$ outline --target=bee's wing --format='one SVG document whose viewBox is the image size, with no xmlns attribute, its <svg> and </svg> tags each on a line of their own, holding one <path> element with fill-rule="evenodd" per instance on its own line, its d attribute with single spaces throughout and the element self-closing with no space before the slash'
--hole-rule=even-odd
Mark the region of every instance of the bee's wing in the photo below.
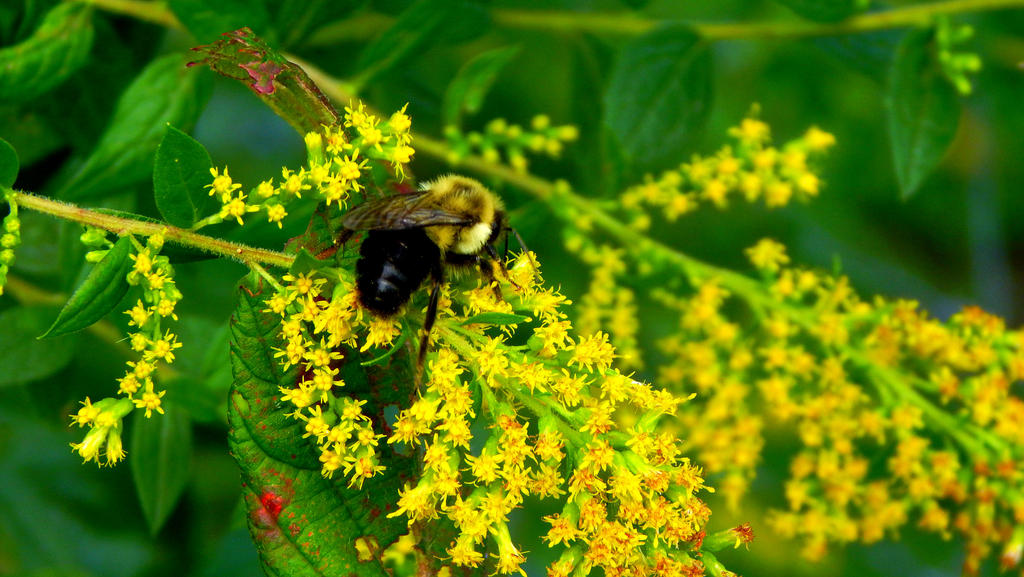
<svg viewBox="0 0 1024 577">
<path fill-rule="evenodd" d="M 349 230 L 399 230 L 438 225 L 455 225 L 470 224 L 472 220 L 463 215 L 444 210 L 437 205 L 436 198 L 428 190 L 416 193 L 395 195 L 368 201 L 353 208 L 342 218 L 342 225 Z"/>
</svg>

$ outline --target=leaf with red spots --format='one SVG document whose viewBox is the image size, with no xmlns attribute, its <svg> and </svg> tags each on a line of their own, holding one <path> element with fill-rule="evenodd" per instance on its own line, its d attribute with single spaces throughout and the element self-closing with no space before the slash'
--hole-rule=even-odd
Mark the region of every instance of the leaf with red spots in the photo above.
<svg viewBox="0 0 1024 577">
<path fill-rule="evenodd" d="M 381 552 L 407 531 L 405 518 L 387 518 L 394 509 L 400 487 L 411 480 L 415 456 L 404 457 L 392 452 L 390 445 L 382 443 L 379 448 L 386 472 L 364 483 L 362 489 L 351 489 L 340 471 L 333 480 L 322 477 L 317 448 L 309 438 L 303 438 L 305 424 L 288 416 L 293 407 L 280 401 L 280 387 L 292 387 L 299 373 L 295 367 L 284 373 L 274 357 L 280 318 L 267 312 L 259 281 L 246 280 L 239 292 L 239 303 L 231 322 L 231 352 L 234 380 L 229 404 L 230 440 L 231 450 L 241 468 L 250 529 L 268 575 L 290 576 L 387 575 L 378 555 L 367 555 L 367 538 L 377 545 L 372 550 Z M 359 366 L 359 355 L 352 351 L 352 360 L 341 368 L 348 394 L 369 401 L 363 409 L 381 432 L 384 408 L 410 396 L 409 377 L 391 368 L 390 372 L 407 384 L 385 386 L 380 378 Z"/>
<path fill-rule="evenodd" d="M 338 115 L 326 98 L 301 67 L 287 60 L 248 28 L 223 34 L 225 38 L 211 44 L 193 48 L 203 57 L 191 64 L 205 64 L 219 74 L 245 83 L 273 110 L 302 134 L 320 129 L 322 125 L 335 125 L 338 120 Z"/>
</svg>

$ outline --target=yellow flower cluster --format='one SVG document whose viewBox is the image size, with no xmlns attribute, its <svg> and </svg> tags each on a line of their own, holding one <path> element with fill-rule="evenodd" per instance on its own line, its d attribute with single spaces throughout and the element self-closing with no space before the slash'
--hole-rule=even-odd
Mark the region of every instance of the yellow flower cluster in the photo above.
<svg viewBox="0 0 1024 577">
<path fill-rule="evenodd" d="M 642 368 L 643 360 L 637 339 L 639 323 L 634 291 L 621 281 L 629 269 L 625 259 L 624 250 L 605 245 L 597 245 L 581 235 L 571 247 L 590 268 L 591 276 L 588 288 L 575 308 L 577 328 L 582 333 L 595 333 L 603 328 L 608 331 L 611 341 L 619 352 L 620 358 L 618 366 L 625 370 Z"/>
<path fill-rule="evenodd" d="M 450 150 L 448 161 L 455 165 L 462 159 L 471 154 L 479 154 L 486 162 L 499 163 L 503 152 L 511 168 L 524 173 L 530 165 L 525 153 L 542 154 L 556 159 L 561 153 L 566 143 L 575 141 L 578 137 L 578 129 L 572 125 L 553 126 L 549 117 L 545 115 L 538 115 L 532 119 L 529 127 L 509 123 L 504 119 L 498 118 L 491 121 L 485 126 L 483 132 L 471 131 L 467 133 L 454 126 L 446 127 L 445 134 Z"/>
<path fill-rule="evenodd" d="M 124 458 L 121 436 L 123 417 L 135 409 L 144 410 L 147 419 L 155 412 L 163 414 L 162 399 L 167 391 L 157 389 L 154 378 L 160 363 L 171 364 L 175 358 L 175 350 L 183 346 L 166 326 L 168 318 L 178 320 L 174 310 L 182 296 L 173 279 L 174 272 L 166 256 L 159 255 L 164 243 L 163 234 L 154 234 L 148 238 L 145 246 L 134 241 L 135 251 L 130 256 L 134 264 L 127 275 L 128 284 L 142 288 L 142 295 L 131 309 L 125 312 L 134 331 L 128 335 L 130 348 L 141 356 L 137 361 L 129 361 L 126 375 L 118 380 L 121 399 L 106 398 L 94 404 L 87 398 L 72 421 L 81 427 L 88 426 L 92 428 L 82 443 L 72 443 L 72 448 L 86 461 L 98 461 L 102 453 L 108 465 L 115 464 Z"/>
<path fill-rule="evenodd" d="M 404 107 L 383 121 L 375 115 L 368 112 L 362 101 L 346 107 L 343 125 L 323 128 L 322 132 L 309 132 L 305 138 L 308 161 L 306 166 L 297 171 L 283 168 L 281 178 L 276 182 L 272 179 L 261 183 L 247 193 L 243 193 L 241 185 L 233 181 L 226 167 L 222 172 L 216 168 L 211 169 L 212 181 L 207 187 L 211 196 L 217 197 L 221 204 L 219 212 L 197 223 L 196 228 L 232 219 L 244 225 L 243 217 L 249 213 L 264 212 L 269 222 L 282 226 L 282 221 L 288 214 L 288 206 L 306 194 L 329 205 L 345 206 L 351 194 L 362 191 L 369 176 L 368 161 L 386 162 L 399 178 L 404 178 L 405 168 L 414 153 L 411 145 L 411 120 L 405 113 Z"/>
<path fill-rule="evenodd" d="M 281 387 L 282 400 L 294 406 L 293 417 L 305 422 L 305 437 L 314 437 L 320 450 L 321 471 L 324 477 L 330 478 L 340 469 L 349 479 L 349 486 L 361 487 L 364 480 L 382 471 L 376 449 L 380 436 L 375 434 L 362 410 L 363 402 L 339 393 L 345 382 L 339 375 L 341 363 L 344 359 L 343 346 L 355 347 L 357 343 L 357 328 L 364 325 L 363 316 L 356 307 L 354 287 L 339 276 L 329 294 L 323 294 L 327 279 L 301 274 L 284 276 L 284 280 L 288 283 L 267 300 L 268 311 L 281 317 L 280 333 L 281 347 L 275 350 L 275 357 L 285 371 L 294 366 L 300 368 L 295 387 Z M 391 341 L 374 335 L 381 323 L 370 323 L 367 342 L 374 340 L 386 345 Z"/>
<path fill-rule="evenodd" d="M 701 470 L 681 455 L 680 440 L 658 427 L 659 415 L 674 413 L 681 399 L 611 369 L 616 354 L 605 333 L 574 337 L 571 324 L 559 307 L 567 299 L 541 284 L 534 255 L 521 255 L 511 261 L 501 286 L 505 299 L 498 299 L 492 287 L 479 286 L 458 290 L 450 286 L 441 300 L 422 383 L 415 401 L 400 411 L 386 443 L 415 447 L 422 456 L 422 475 L 402 488 L 393 516 L 405 516 L 411 525 L 445 517 L 459 532 L 446 549 L 450 564 L 463 567 L 480 567 L 490 553 L 499 574 L 521 573 L 525 555 L 509 535 L 509 517 L 529 496 L 559 502 L 561 511 L 545 518 L 551 527 L 544 540 L 565 550 L 549 573 L 562 576 L 601 568 L 607 574 L 677 575 L 684 571 L 702 575 L 704 566 L 696 555 L 710 511 L 697 495 L 704 487 Z M 298 275 L 267 301 L 268 310 L 281 315 L 281 344 L 276 354 L 282 367 L 300 367 L 296 387 L 282 388 L 283 399 L 295 405 L 294 417 L 306 422 L 306 436 L 315 437 L 322 452 L 323 474 L 328 477 L 341 467 L 353 486 L 382 470 L 376 455 L 377 438 L 359 403 L 343 395 L 337 368 L 345 351 L 365 350 L 370 341 L 386 347 L 398 331 L 393 322 L 373 319 L 358 309 L 351 284 L 341 272 L 317 277 Z M 411 305 L 405 319 L 417 319 L 416 307 Z M 615 417 L 632 414 L 628 427 Z M 483 439 L 473 428 L 486 423 Z M 503 319 L 491 325 L 487 317 Z"/>
<path fill-rule="evenodd" d="M 818 195 L 822 182 L 811 167 L 812 161 L 835 144 L 834 136 L 813 126 L 801 137 L 788 142 L 780 148 L 772 145 L 770 127 L 756 117 L 756 106 L 752 114 L 728 132 L 734 141 L 712 156 L 695 155 L 676 169 L 663 172 L 660 176 L 647 175 L 642 183 L 629 188 L 620 195 L 620 203 L 632 225 L 645 230 L 651 225 L 650 217 L 642 210 L 646 207 L 658 208 L 664 218 L 671 222 L 707 203 L 719 208 L 726 208 L 730 198 L 737 197 L 751 203 L 761 200 L 770 208 L 785 206 L 795 199 L 804 200 Z"/>
<path fill-rule="evenodd" d="M 684 406 L 679 416 L 700 461 L 710 472 L 725 476 L 718 488 L 734 503 L 742 495 L 760 458 L 762 428 L 768 425 L 792 427 L 803 446 L 790 465 L 791 476 L 784 487 L 789 510 L 776 512 L 771 523 L 778 533 L 801 540 L 806 557 L 820 559 L 830 542 L 875 542 L 909 524 L 947 536 L 957 531 L 967 542 L 966 573 L 974 574 L 985 557 L 999 550 L 1005 564 L 1016 565 L 1023 542 L 1024 505 L 1019 491 L 1024 475 L 1024 401 L 1011 389 L 1024 378 L 1024 334 L 1007 330 L 1000 319 L 971 306 L 944 322 L 930 317 L 913 301 L 861 300 L 846 278 L 790 266 L 782 244 L 765 239 L 747 252 L 764 277 L 761 285 L 729 276 L 707 277 L 689 298 L 661 294 L 659 298 L 678 312 L 678 330 L 660 344 L 671 361 L 660 369 L 660 381 L 683 392 L 697 392 L 698 401 Z M 740 317 L 758 319 L 753 325 L 741 329 Z"/>
</svg>

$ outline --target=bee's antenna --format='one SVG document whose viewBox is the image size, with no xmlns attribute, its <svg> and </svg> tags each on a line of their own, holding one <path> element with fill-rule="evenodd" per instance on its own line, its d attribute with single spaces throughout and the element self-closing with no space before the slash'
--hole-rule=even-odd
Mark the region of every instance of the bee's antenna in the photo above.
<svg viewBox="0 0 1024 577">
<path fill-rule="evenodd" d="M 533 258 L 532 254 L 528 248 L 517 230 L 509 226 L 508 229 L 515 237 L 522 250 L 526 254 L 535 273 L 538 271 L 538 267 Z M 508 238 L 506 235 L 506 253 L 507 249 Z"/>
</svg>

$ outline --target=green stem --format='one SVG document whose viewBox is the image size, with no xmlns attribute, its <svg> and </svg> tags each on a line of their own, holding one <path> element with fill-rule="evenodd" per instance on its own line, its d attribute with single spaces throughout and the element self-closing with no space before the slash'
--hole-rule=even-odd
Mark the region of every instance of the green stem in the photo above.
<svg viewBox="0 0 1024 577">
<path fill-rule="evenodd" d="M 887 29 L 926 25 L 936 16 L 1024 8 L 1024 0 L 948 0 L 943 2 L 923 3 L 877 12 L 859 14 L 837 23 L 819 23 L 802 20 L 743 23 L 709 23 L 689 21 L 676 21 L 690 26 L 695 32 L 710 41 L 746 39 L 784 39 L 855 34 Z M 493 21 L 506 28 L 540 30 L 556 33 L 588 33 L 625 36 L 639 36 L 663 24 L 674 21 L 653 19 L 626 12 L 579 12 L 532 10 L 494 9 L 490 13 Z M 366 41 L 393 24 L 394 18 L 382 14 L 367 12 L 331 24 L 315 32 L 305 43 L 312 46 L 335 44 L 339 42 Z M 169 28 L 182 29 L 180 23 L 164 2 L 144 0 L 78 0 L 109 12 L 126 15 Z"/>
<path fill-rule="evenodd" d="M 927 25 L 935 16 L 942 15 L 1011 9 L 1024 7 L 1024 0 L 949 0 L 944 2 L 924 3 L 878 12 L 859 14 L 837 23 L 818 23 L 801 20 L 776 22 L 722 23 L 680 22 L 690 25 L 697 34 L 711 41 L 756 38 L 795 38 L 855 34 L 894 28 Z M 580 32 L 632 36 L 641 35 L 654 29 L 666 21 L 643 18 L 630 13 L 582 13 L 518 10 L 496 10 L 491 13 L 495 22 L 506 27 L 544 30 L 552 32 Z"/>
<path fill-rule="evenodd" d="M 283 268 L 290 268 L 295 257 L 280 252 L 257 248 L 231 242 L 199 234 L 162 223 L 155 223 L 114 216 L 83 208 L 67 203 L 24 192 L 13 192 L 13 198 L 19 206 L 68 220 L 114 232 L 119 235 L 130 234 L 149 236 L 156 234 L 163 234 L 167 240 L 182 245 L 196 248 L 208 253 L 234 259 L 244 264 L 258 263 Z"/>
<path fill-rule="evenodd" d="M 256 272 L 274 288 L 278 292 L 284 292 L 284 287 L 275 278 L 266 271 L 259 263 L 252 262 L 247 265 Z"/>
</svg>

